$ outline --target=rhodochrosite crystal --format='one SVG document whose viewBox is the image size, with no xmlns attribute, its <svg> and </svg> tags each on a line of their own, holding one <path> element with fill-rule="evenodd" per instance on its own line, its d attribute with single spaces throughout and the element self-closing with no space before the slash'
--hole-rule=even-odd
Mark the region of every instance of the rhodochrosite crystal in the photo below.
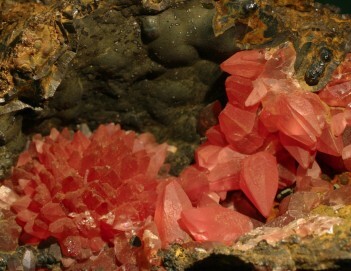
<svg viewBox="0 0 351 271">
<path fill-rule="evenodd" d="M 277 165 L 275 157 L 268 152 L 264 151 L 265 152 L 259 152 L 248 157 L 243 160 L 241 175 L 240 186 L 241 190 L 252 200 L 252 202 L 261 213 L 263 216 L 268 217 L 272 208 L 274 199 L 278 188 L 278 172 Z"/>
<path fill-rule="evenodd" d="M 59 242 L 64 255 L 79 259 L 85 258 L 102 250 L 107 243 L 113 243 L 115 238 L 124 239 L 133 233 L 139 233 L 144 223 L 148 217 L 153 217 L 157 195 L 156 190 L 158 183 L 156 179 L 158 173 L 165 160 L 167 145 L 155 143 L 154 138 L 149 134 L 142 134 L 138 136 L 133 132 L 122 131 L 119 126 L 111 124 L 104 126 L 100 126 L 89 138 L 79 131 L 71 135 L 68 130 L 64 130 L 60 133 L 54 128 L 48 137 L 35 136 L 28 149 L 20 155 L 17 165 L 13 169 L 12 180 L 18 192 L 22 196 L 11 206 L 17 214 L 17 221 L 23 228 L 23 233 L 20 239 L 26 243 L 36 243 L 51 236 L 55 237 Z"/>
<path fill-rule="evenodd" d="M 249 232 L 253 227 L 251 220 L 246 216 L 237 212 L 221 206 L 217 204 L 213 204 L 208 206 L 184 210 L 181 214 L 181 221 L 196 241 L 220 241 L 229 244 L 243 234 Z"/>
<path fill-rule="evenodd" d="M 228 103 L 218 117 L 219 124 L 209 129 L 206 134 L 208 140 L 196 150 L 196 164 L 182 173 L 180 177 L 183 187 L 195 205 L 222 201 L 227 199 L 227 193 L 233 190 L 241 190 L 262 215 L 267 218 L 271 213 L 274 200 L 278 190 L 292 185 L 298 180 L 320 169 L 315 157 L 321 154 L 327 157 L 335 157 L 326 161 L 331 168 L 333 159 L 344 160 L 344 169 L 351 169 L 351 141 L 346 133 L 350 134 L 348 128 L 351 124 L 351 114 L 349 109 L 331 107 L 326 104 L 344 106 L 350 91 L 349 85 L 350 75 L 350 55 L 336 71 L 330 84 L 319 94 L 305 91 L 294 77 L 295 50 L 291 43 L 285 43 L 276 48 L 238 52 L 221 64 L 221 68 L 230 75 L 226 81 L 226 88 Z M 242 209 L 238 201 L 234 201 L 233 209 Z M 312 177 L 323 182 L 320 178 L 321 170 Z M 190 179 L 197 180 L 195 185 Z M 213 197 L 213 192 L 220 198 Z"/>
<path fill-rule="evenodd" d="M 168 183 L 164 184 L 158 198 L 157 206 L 155 214 L 155 222 L 159 230 L 159 234 L 161 238 L 162 242 L 164 246 L 171 242 L 180 241 L 180 242 L 184 241 L 189 240 L 189 235 L 182 229 L 178 223 L 179 218 L 180 220 L 181 213 L 188 209 L 192 209 L 192 205 L 188 197 L 177 181 L 178 180 L 173 180 Z"/>
</svg>

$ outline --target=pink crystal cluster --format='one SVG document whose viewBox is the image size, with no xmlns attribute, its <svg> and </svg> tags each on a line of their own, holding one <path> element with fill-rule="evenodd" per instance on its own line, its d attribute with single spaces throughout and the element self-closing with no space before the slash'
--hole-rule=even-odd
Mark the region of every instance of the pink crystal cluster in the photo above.
<svg viewBox="0 0 351 271">
<path fill-rule="evenodd" d="M 270 49 L 239 52 L 222 64 L 221 68 L 230 74 L 226 82 L 228 101 L 227 105 L 219 115 L 219 124 L 212 127 L 206 132 L 207 141 L 196 150 L 196 163 L 183 171 L 178 178 L 179 184 L 174 180 L 164 185 L 159 195 L 155 215 L 155 220 L 163 246 L 175 241 L 195 240 L 200 241 L 217 241 L 230 243 L 259 224 L 255 219 L 263 220 L 278 215 L 272 211 L 276 195 L 279 190 L 294 185 L 296 193 L 285 198 L 279 207 L 279 218 L 274 223 L 280 226 L 284 225 L 297 218 L 302 217 L 322 202 L 330 204 L 329 196 L 333 188 L 331 184 L 321 179 L 321 170 L 316 158 L 317 154 L 325 158 L 330 167 L 341 164 L 342 171 L 348 169 L 347 162 L 343 155 L 348 144 L 345 135 L 348 124 L 348 109 L 329 107 L 317 93 L 306 92 L 294 78 L 294 66 L 296 54 L 292 44 L 286 43 L 277 48 Z M 334 77 L 342 84 L 349 71 L 340 67 Z M 342 114 L 345 125 L 335 132 L 336 123 L 335 114 Z M 349 57 L 344 65 L 348 67 Z"/>
<path fill-rule="evenodd" d="M 12 180 L 18 192 L 23 196 L 12 205 L 17 214 L 17 222 L 24 228 L 20 241 L 34 244 L 51 236 L 55 237 L 59 242 L 64 255 L 78 259 L 84 259 L 89 257 L 94 253 L 98 253 L 109 243 L 116 243 L 118 238 L 125 240 L 128 232 L 130 236 L 141 228 L 149 217 L 153 217 L 155 210 L 156 188 L 158 184 L 156 177 L 165 159 L 167 148 L 166 144 L 156 144 L 153 137 L 149 134 L 142 134 L 138 136 L 133 132 L 122 131 L 118 126 L 112 125 L 100 126 L 92 136 L 88 137 L 79 131 L 72 136 L 67 129 L 60 133 L 53 128 L 49 136 L 45 137 L 38 135 L 34 137 L 27 150 L 21 154 L 17 163 L 13 170 Z"/>
<path fill-rule="evenodd" d="M 276 48 L 270 49 L 239 52 L 221 64 L 221 68 L 230 75 L 226 81 L 226 88 L 228 103 L 219 115 L 219 124 L 206 131 L 207 141 L 196 150 L 196 164 L 181 174 L 181 183 L 195 205 L 202 205 L 204 195 L 213 198 L 213 192 L 218 201 L 227 199 L 227 192 L 234 190 L 241 190 L 260 213 L 266 218 L 270 215 L 276 194 L 278 190 L 290 186 L 301 178 L 311 178 L 301 183 L 315 183 L 319 181 L 325 186 L 320 177 L 321 171 L 315 156 L 320 155 L 331 161 L 337 161 L 338 167 L 349 169 L 351 154 L 350 136 L 345 135 L 349 132 L 347 126 L 351 124 L 350 111 L 346 105 L 348 96 L 351 90 L 350 79 L 350 55 L 336 72 L 331 83 L 319 94 L 305 91 L 293 77 L 296 54 L 292 44 L 287 43 Z M 251 205 L 244 200 L 234 201 L 232 208 L 236 210 L 242 209 L 242 205 Z M 194 175 L 202 181 L 194 182 L 186 174 Z M 333 167 L 333 162 L 328 165 Z"/>
</svg>

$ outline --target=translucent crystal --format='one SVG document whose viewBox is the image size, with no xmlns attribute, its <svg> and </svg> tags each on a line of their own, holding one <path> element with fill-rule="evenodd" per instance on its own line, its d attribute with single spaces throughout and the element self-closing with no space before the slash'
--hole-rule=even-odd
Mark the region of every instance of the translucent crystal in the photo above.
<svg viewBox="0 0 351 271">
<path fill-rule="evenodd" d="M 17 214 L 17 221 L 24 228 L 20 241 L 34 243 L 52 236 L 58 239 L 64 255 L 79 259 L 83 259 L 100 252 L 109 242 L 113 242 L 113 236 L 120 231 L 131 231 L 141 227 L 146 218 L 154 214 L 157 194 L 156 189 L 158 185 L 157 175 L 164 162 L 167 150 L 167 144 L 157 144 L 152 135 L 148 134 L 137 135 L 133 132 L 122 131 L 118 125 L 109 124 L 101 126 L 89 137 L 79 131 L 72 135 L 66 128 L 61 132 L 53 129 L 48 137 L 36 135 L 26 151 L 21 155 L 17 165 L 13 170 L 12 181 L 24 196 L 12 200 L 8 198 L 10 194 L 0 189 L 0 196 L 5 197 Z"/>
<path fill-rule="evenodd" d="M 254 79 L 263 71 L 265 62 L 266 62 L 265 55 L 263 50 L 255 50 L 253 51 L 242 51 L 235 54 L 220 65 L 221 69 L 226 72 L 230 74 L 240 76 L 245 78 Z"/>
<path fill-rule="evenodd" d="M 182 212 L 193 207 L 188 197 L 180 185 L 176 180 L 173 180 L 163 186 L 161 192 L 159 193 L 156 205 L 155 215 L 154 217 L 158 232 L 162 241 L 162 245 L 165 246 L 173 242 L 184 242 L 190 239 L 189 238 L 188 234 L 182 229 L 178 223 Z"/>
<path fill-rule="evenodd" d="M 32 250 L 28 249 L 26 249 L 24 253 L 22 262 L 24 271 L 34 271 L 36 266 L 36 259 L 34 254 Z"/>
<path fill-rule="evenodd" d="M 240 187 L 245 194 L 251 201 L 260 212 L 263 216 L 268 217 L 271 211 L 273 204 L 274 199 L 277 192 L 278 186 L 278 176 L 277 163 L 275 157 L 267 152 L 258 152 L 244 159 L 241 172 Z"/>
<path fill-rule="evenodd" d="M 211 205 L 204 207 L 194 208 L 182 211 L 181 216 L 181 223 L 193 237 L 196 241 L 217 241 L 227 243 L 227 244 L 234 241 L 243 234 L 251 230 L 253 226 L 249 218 L 235 211 L 223 207 L 219 205 Z"/>
</svg>

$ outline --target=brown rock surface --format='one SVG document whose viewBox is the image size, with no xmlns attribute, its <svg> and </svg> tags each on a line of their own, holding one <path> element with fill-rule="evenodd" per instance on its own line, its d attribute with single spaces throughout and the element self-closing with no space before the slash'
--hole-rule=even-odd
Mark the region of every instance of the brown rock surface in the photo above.
<svg viewBox="0 0 351 271">
<path fill-rule="evenodd" d="M 350 241 L 351 219 L 351 206 L 346 206 L 336 210 L 330 207 L 320 206 L 312 212 L 320 216 L 309 218 L 305 218 L 298 223 L 296 221 L 276 231 L 268 227 L 264 227 L 248 234 L 242 237 L 236 245 L 227 247 L 215 244 L 208 244 L 183 246 L 175 245 L 163 253 L 164 264 L 167 270 L 214 270 L 214 265 L 220 270 L 232 270 L 231 268 L 241 268 L 238 270 L 329 270 L 333 269 L 340 270 L 347 270 L 351 263 L 351 245 Z M 310 230 L 315 227 L 314 233 L 301 230 L 305 224 Z M 274 237 L 279 231 L 280 236 L 274 241 Z M 285 231 L 287 236 L 282 236 Z M 266 234 L 263 239 L 261 235 Z M 315 230 L 318 226 L 319 231 Z"/>
</svg>

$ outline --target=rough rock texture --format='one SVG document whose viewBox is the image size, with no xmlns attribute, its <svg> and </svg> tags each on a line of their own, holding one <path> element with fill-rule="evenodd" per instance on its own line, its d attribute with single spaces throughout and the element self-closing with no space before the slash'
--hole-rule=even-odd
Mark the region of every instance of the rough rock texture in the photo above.
<svg viewBox="0 0 351 271">
<path fill-rule="evenodd" d="M 287 235 L 283 240 L 270 244 L 263 240 L 257 242 L 248 250 L 244 246 L 257 237 L 250 233 L 246 236 L 243 236 L 235 246 L 231 247 L 226 247 L 215 244 L 191 244 L 182 247 L 178 245 L 172 246 L 170 250 L 164 252 L 163 257 L 166 270 L 214 270 L 214 268 L 222 270 L 232 270 L 237 267 L 240 270 L 329 270 L 333 269 L 340 270 L 348 270 L 351 263 L 350 236 L 351 223 L 350 206 L 344 207 L 337 211 L 330 207 L 321 208 L 322 206 L 313 212 L 321 216 L 328 214 L 325 218 L 326 231 L 319 234 L 307 235 L 303 237 L 293 234 Z M 271 228 L 263 227 L 263 232 L 271 233 Z M 332 223 L 341 219 L 342 223 Z M 285 228 L 280 228 L 280 232 L 284 232 Z M 323 224 L 318 224 L 319 227 Z"/>
<path fill-rule="evenodd" d="M 8 171 L 9 168 L 13 165 L 13 161 L 17 158 L 18 153 L 25 147 L 26 139 L 22 132 L 22 117 L 17 115 L 14 113 L 10 113 L 8 114 L 0 114 L 0 178 L 4 176 Z"/>
<path fill-rule="evenodd" d="M 0 252 L 0 271 L 13 270 L 35 270 L 36 267 L 38 271 L 39 270 L 62 270 L 60 266 L 60 261 L 62 257 L 60 249 L 58 245 L 50 240 L 47 244 L 46 248 L 38 248 L 26 246 L 20 246 L 15 250 L 11 251 L 9 250 Z M 106 259 L 108 255 L 104 255 L 105 261 L 107 263 Z M 97 263 L 100 259 L 96 259 Z M 91 266 L 95 266 L 92 263 Z"/>
<path fill-rule="evenodd" d="M 316 3 L 312 0 L 300 1 L 291 0 L 277 1 L 273 0 L 251 1 L 219 0 L 216 4 L 216 14 L 214 20 L 214 29 L 217 36 L 233 26 L 240 24 L 247 26 L 248 30 L 242 38 L 235 43 L 239 45 L 244 49 L 255 47 L 270 47 L 281 43 L 284 41 L 293 41 L 297 55 L 297 60 L 295 63 L 296 77 L 303 88 L 312 91 L 316 91 L 322 88 L 328 81 L 334 69 L 341 63 L 344 58 L 346 53 L 350 51 L 350 16 L 335 14 L 333 10 Z"/>
</svg>

